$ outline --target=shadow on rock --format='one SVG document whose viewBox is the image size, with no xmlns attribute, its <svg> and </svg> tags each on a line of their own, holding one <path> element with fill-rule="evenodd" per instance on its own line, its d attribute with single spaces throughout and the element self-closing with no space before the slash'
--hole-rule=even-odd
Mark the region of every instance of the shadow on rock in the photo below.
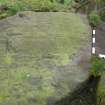
<svg viewBox="0 0 105 105">
<path fill-rule="evenodd" d="M 101 77 L 100 76 L 98 77 L 91 76 L 87 79 L 89 80 L 87 80 L 83 83 L 78 86 L 76 90 L 73 90 L 75 91 L 71 93 L 67 96 L 63 98 L 54 104 L 49 104 L 52 105 L 96 105 L 97 103 L 97 95 L 96 97 L 97 92 L 97 88 Z"/>
</svg>

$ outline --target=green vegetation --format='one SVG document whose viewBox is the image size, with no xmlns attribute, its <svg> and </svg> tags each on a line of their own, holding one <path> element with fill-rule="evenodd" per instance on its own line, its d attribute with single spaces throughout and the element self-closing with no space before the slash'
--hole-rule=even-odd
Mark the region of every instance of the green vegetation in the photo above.
<svg viewBox="0 0 105 105">
<path fill-rule="evenodd" d="M 94 27 L 98 26 L 101 22 L 101 18 L 97 12 L 96 11 L 92 11 L 89 16 L 90 24 Z"/>
<path fill-rule="evenodd" d="M 0 32 L 0 63 L 0 104 L 2 105 L 8 103 L 8 105 L 46 105 L 46 100 L 47 102 L 48 97 L 60 96 L 61 98 L 60 92 L 64 95 L 66 95 L 68 91 L 69 92 L 68 88 L 68 84 L 64 82 L 64 78 L 60 83 L 55 80 L 54 82 L 54 77 L 55 77 L 59 76 L 52 70 L 54 67 L 63 66 L 69 63 L 71 58 L 75 55 L 76 52 L 79 52 L 79 49 L 84 47 L 85 46 L 89 43 L 88 27 L 87 26 L 83 21 L 80 15 L 79 14 L 67 13 L 55 13 L 49 12 L 51 13 L 45 12 L 47 13 L 35 12 L 37 13 L 31 12 L 20 12 L 25 16 L 22 18 L 18 16 L 7 18 L 8 23 L 1 23 L 6 25 L 7 27 L 2 29 Z M 54 86 L 58 85 L 58 93 L 54 92 L 57 90 Z M 6 43 L 7 38 L 8 39 L 8 43 Z M 63 76 L 66 77 L 68 76 Z M 54 85 L 51 84 L 53 83 Z"/>
<path fill-rule="evenodd" d="M 105 0 L 75 0 L 76 4 L 75 2 L 76 5 L 74 6 L 77 12 L 79 11 L 84 13 L 88 15 L 89 17 L 89 14 L 92 18 L 92 21 L 91 19 L 89 20 L 93 22 L 91 23 L 96 26 L 97 24 L 98 26 L 97 21 L 99 22 L 101 20 L 105 21 Z M 94 22 L 95 21 L 97 22 Z"/>
<path fill-rule="evenodd" d="M 10 16 L 15 14 L 19 11 L 23 11 L 28 10 L 39 12 L 47 12 L 54 11 L 52 12 L 66 11 L 64 12 L 73 10 L 77 9 L 75 10 L 77 11 L 81 9 L 84 12 L 88 14 L 89 14 L 93 11 L 97 11 L 98 13 L 101 17 L 101 19 L 104 19 L 105 1 L 103 0 L 0 0 L 0 19 L 5 18 L 5 17 Z"/>
<path fill-rule="evenodd" d="M 46 11 L 44 12 L 51 11 L 61 11 L 59 10 L 63 11 L 61 10 L 65 7 L 64 6 L 56 2 L 52 2 L 49 0 L 0 0 L 0 18 L 5 18 L 7 16 L 13 15 L 17 13 L 19 11 L 31 10 L 34 11 Z"/>
<path fill-rule="evenodd" d="M 61 1 L 52 0 L 0 0 L 0 17 L 1 19 L 6 17 L 12 15 L 16 14 L 18 11 L 22 11 L 29 10 L 38 12 L 42 11 L 40 12 L 47 12 L 54 11 L 52 12 L 62 11 L 66 11 L 69 6 L 69 8 L 74 4 L 74 0 L 65 0 L 63 5 L 62 3 L 59 2 Z"/>
<path fill-rule="evenodd" d="M 105 67 L 105 60 L 100 58 L 96 55 L 94 56 L 92 56 L 91 63 L 92 64 L 91 69 L 91 75 L 95 76 L 96 77 L 101 77 L 99 83 L 97 87 L 96 88 L 95 86 L 96 90 L 97 104 L 95 105 L 105 105 L 105 71 L 104 73 Z"/>
<path fill-rule="evenodd" d="M 91 63 L 91 75 L 98 76 L 102 75 L 102 74 L 104 70 L 105 65 L 104 60 L 99 58 L 100 57 L 94 56 L 92 56 Z"/>
<path fill-rule="evenodd" d="M 55 0 L 58 2 L 62 4 L 70 5 L 74 3 L 76 1 L 74 0 Z"/>
</svg>

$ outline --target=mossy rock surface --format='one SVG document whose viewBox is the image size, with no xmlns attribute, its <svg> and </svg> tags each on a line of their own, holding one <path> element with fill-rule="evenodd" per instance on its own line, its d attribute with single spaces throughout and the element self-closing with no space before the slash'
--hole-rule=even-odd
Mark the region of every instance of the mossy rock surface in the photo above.
<svg viewBox="0 0 105 105">
<path fill-rule="evenodd" d="M 75 88 L 78 84 L 82 82 L 88 78 L 88 72 L 83 69 L 82 64 L 80 66 L 77 61 L 80 59 L 82 54 L 86 55 L 86 61 L 90 54 L 90 32 L 88 23 L 85 21 L 83 21 L 87 19 L 85 17 L 78 14 L 68 13 L 58 12 L 60 13 L 46 12 L 39 12 L 37 13 L 29 11 L 19 13 L 15 16 L 9 17 L 0 21 L 0 105 L 46 105 L 47 100 L 50 97 L 55 97 L 52 99 L 58 99 L 65 96 Z"/>
</svg>

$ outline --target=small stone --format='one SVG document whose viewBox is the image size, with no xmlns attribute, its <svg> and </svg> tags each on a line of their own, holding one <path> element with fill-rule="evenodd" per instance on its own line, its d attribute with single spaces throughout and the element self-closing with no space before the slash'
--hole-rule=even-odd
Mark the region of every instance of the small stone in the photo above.
<svg viewBox="0 0 105 105">
<path fill-rule="evenodd" d="M 82 100 L 80 98 L 80 103 L 82 103 Z"/>
<path fill-rule="evenodd" d="M 90 88 L 90 92 L 93 92 L 93 88 Z"/>
<path fill-rule="evenodd" d="M 30 74 L 27 74 L 27 77 L 30 77 Z"/>
</svg>

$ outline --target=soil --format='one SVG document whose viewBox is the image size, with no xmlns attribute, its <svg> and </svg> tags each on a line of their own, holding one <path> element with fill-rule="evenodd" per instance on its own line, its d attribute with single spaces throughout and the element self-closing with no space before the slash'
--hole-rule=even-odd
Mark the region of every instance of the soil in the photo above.
<svg viewBox="0 0 105 105">
<path fill-rule="evenodd" d="M 96 53 L 99 54 L 105 54 L 105 22 L 104 22 L 96 28 Z"/>
</svg>

